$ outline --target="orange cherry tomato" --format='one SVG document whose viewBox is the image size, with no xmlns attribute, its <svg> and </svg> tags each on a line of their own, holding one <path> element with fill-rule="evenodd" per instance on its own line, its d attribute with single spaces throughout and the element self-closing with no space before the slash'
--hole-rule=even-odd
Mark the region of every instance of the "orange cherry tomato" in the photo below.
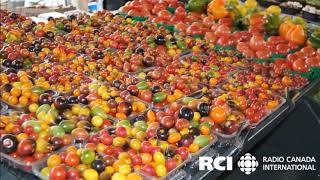
<svg viewBox="0 0 320 180">
<path fill-rule="evenodd" d="M 210 120 L 217 123 L 221 123 L 225 121 L 227 116 L 227 114 L 225 110 L 221 107 L 215 107 L 211 109 L 209 113 L 209 117 L 212 119 Z"/>
<path fill-rule="evenodd" d="M 175 133 L 170 134 L 168 138 L 168 142 L 172 144 L 176 143 L 181 140 L 181 136 L 180 133 L 175 132 Z"/>
</svg>

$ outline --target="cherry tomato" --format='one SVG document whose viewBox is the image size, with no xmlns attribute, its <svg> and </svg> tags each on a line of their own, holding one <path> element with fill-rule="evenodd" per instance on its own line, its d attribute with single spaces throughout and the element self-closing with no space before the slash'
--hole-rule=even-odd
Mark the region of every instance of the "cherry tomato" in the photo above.
<svg viewBox="0 0 320 180">
<path fill-rule="evenodd" d="M 50 180 L 65 180 L 67 177 L 67 170 L 65 166 L 63 165 L 58 165 L 60 166 L 56 166 L 51 169 L 50 173 L 49 177 L 50 175 Z"/>
<path fill-rule="evenodd" d="M 308 68 L 305 61 L 301 59 L 294 61 L 292 65 L 293 70 L 297 72 L 308 72 Z"/>
<path fill-rule="evenodd" d="M 61 159 L 59 155 L 55 154 L 51 155 L 47 160 L 47 163 L 48 167 L 53 167 L 57 166 L 61 164 Z"/>
<path fill-rule="evenodd" d="M 65 162 L 68 166 L 74 167 L 78 165 L 80 161 L 80 159 L 76 154 L 72 153 L 69 153 L 66 155 Z"/>
<path fill-rule="evenodd" d="M 209 116 L 213 122 L 218 123 L 224 122 L 226 120 L 227 114 L 224 108 L 220 107 L 215 107 L 211 109 L 209 113 Z"/>
</svg>

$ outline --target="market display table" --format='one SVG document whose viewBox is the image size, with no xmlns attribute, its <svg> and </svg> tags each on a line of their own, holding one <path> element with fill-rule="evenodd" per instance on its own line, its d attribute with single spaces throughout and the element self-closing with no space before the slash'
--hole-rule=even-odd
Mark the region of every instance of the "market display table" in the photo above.
<svg viewBox="0 0 320 180">
<path fill-rule="evenodd" d="M 275 155 L 271 153 L 283 155 L 292 155 L 291 152 L 300 155 L 315 155 L 314 152 L 320 152 L 320 146 L 312 143 L 317 140 L 320 122 L 320 110 L 318 104 L 312 104 L 308 101 L 309 96 L 320 90 L 320 80 L 317 80 L 302 91 L 295 104 L 285 105 L 281 108 L 273 115 L 269 117 L 256 128 L 252 130 L 243 133 L 238 147 L 234 146 L 226 146 L 226 144 L 217 144 L 211 149 L 215 152 L 210 151 L 202 156 L 210 155 L 214 157 L 218 155 L 225 156 L 232 156 L 237 160 L 242 155 L 249 151 L 251 153 L 255 155 L 259 153 L 261 156 L 266 155 Z M 259 174 L 259 170 L 254 176 L 247 176 L 237 169 L 233 172 L 228 172 L 221 174 L 224 172 L 215 170 L 211 171 L 198 171 L 198 163 L 191 163 L 192 167 L 187 165 L 185 171 L 189 172 L 189 175 L 182 173 L 177 173 L 183 176 L 184 179 L 189 179 L 192 173 L 192 179 L 210 179 L 239 180 L 245 177 L 251 179 L 264 178 L 265 174 Z M 0 162 L 1 179 L 18 179 L 25 180 L 40 179 L 33 175 L 11 167 L 5 162 Z M 296 175 L 292 175 L 294 180 L 298 180 L 302 177 L 307 180 L 315 178 L 299 173 Z M 290 137 L 294 136 L 293 132 L 297 132 L 298 131 L 297 138 L 292 138 L 293 140 L 288 140 L 292 143 L 284 143 L 284 146 L 277 147 L 283 141 L 287 141 Z M 311 139 L 301 145 L 299 142 L 299 149 L 295 150 L 298 141 L 304 141 L 307 139 Z M 273 172 L 274 178 L 279 178 L 280 174 L 275 174 Z M 277 149 L 277 151 L 268 151 L 270 148 Z M 315 171 L 313 175 L 317 175 Z M 220 149 L 220 152 L 215 151 Z M 268 174 L 268 177 L 273 175 Z M 174 178 L 180 179 L 175 176 Z M 315 138 L 315 141 L 311 140 Z M 290 176 L 287 173 L 286 176 Z"/>
</svg>

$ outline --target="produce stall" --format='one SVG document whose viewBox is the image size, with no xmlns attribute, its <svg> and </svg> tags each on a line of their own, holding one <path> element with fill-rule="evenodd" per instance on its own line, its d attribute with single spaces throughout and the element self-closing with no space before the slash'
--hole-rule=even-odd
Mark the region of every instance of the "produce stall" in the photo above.
<svg viewBox="0 0 320 180">
<path fill-rule="evenodd" d="M 76 179 L 80 177 L 84 179 L 202 179 L 209 175 L 217 178 L 223 172 L 219 171 L 199 171 L 199 156 L 232 156 L 236 159 L 263 138 L 294 110 L 297 104 L 303 103 L 317 115 L 318 104 L 311 104 L 306 97 L 320 89 L 320 28 L 316 23 L 319 19 L 317 12 L 307 18 L 303 12 L 287 15 L 288 11 L 284 5 L 264 7 L 260 7 L 255 0 L 249 0 L 242 2 L 235 0 L 190 0 L 187 4 L 174 0 L 163 1 L 135 0 L 125 4 L 116 14 L 106 11 L 99 11 L 93 14 L 79 13 L 57 18 L 49 17 L 46 23 L 42 22 L 35 23 L 32 19 L 1 9 L 0 57 L 1 65 L 1 122 L 0 126 L 1 142 L 1 161 L 8 166 L 16 168 L 22 172 L 29 173 L 30 178 L 51 179 Z M 319 99 L 319 95 L 315 94 L 315 99 Z"/>
</svg>

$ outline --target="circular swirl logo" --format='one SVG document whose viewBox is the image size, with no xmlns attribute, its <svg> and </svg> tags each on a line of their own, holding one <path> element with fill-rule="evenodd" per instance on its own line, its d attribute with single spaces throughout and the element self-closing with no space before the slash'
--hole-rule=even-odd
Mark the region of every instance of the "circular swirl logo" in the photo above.
<svg viewBox="0 0 320 180">
<path fill-rule="evenodd" d="M 245 173 L 246 175 L 250 175 L 251 173 L 255 171 L 258 166 L 259 163 L 258 162 L 255 157 L 250 154 L 251 153 L 246 153 L 245 155 L 241 157 L 237 164 L 241 171 Z"/>
</svg>

